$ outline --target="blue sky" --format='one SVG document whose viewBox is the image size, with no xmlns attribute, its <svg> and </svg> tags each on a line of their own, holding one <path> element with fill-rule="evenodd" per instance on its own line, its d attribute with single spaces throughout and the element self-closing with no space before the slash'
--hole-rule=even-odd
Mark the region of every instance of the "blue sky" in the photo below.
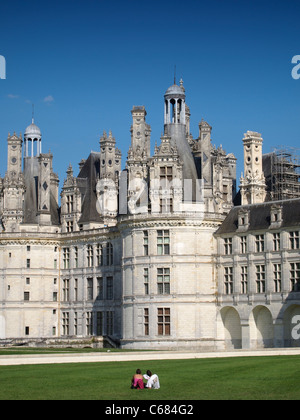
<svg viewBox="0 0 300 420">
<path fill-rule="evenodd" d="M 188 0 L 182 1 L 155 0 L 151 1 L 137 0 L 72 0 L 66 1 L 0 0 L 0 54 L 6 58 L 6 80 L 0 80 L 0 173 L 3 177 L 6 169 L 6 143 L 8 132 L 22 133 L 31 122 L 32 102 L 35 107 L 35 121 L 42 131 L 43 152 L 51 151 L 54 156 L 53 165 L 62 185 L 67 167 L 71 163 L 77 175 L 79 160 L 88 157 L 91 150 L 99 151 L 99 139 L 103 132 L 111 130 L 123 155 L 124 167 L 130 142 L 131 109 L 135 105 L 146 105 L 147 121 L 152 127 L 152 151 L 156 140 L 159 144 L 163 126 L 163 94 L 173 82 L 175 64 L 178 81 L 182 76 L 186 92 L 186 99 L 191 111 L 191 130 L 194 137 L 198 136 L 198 124 L 203 117 L 213 127 L 212 140 L 217 146 L 221 144 L 228 153 L 233 152 L 239 160 L 237 177 L 243 169 L 242 164 L 243 151 L 242 142 L 243 134 L 248 130 L 261 132 L 264 139 L 264 152 L 269 152 L 274 147 L 281 145 L 300 147 L 300 81 L 292 78 L 292 57 L 300 53 L 300 1 Z"/>
</svg>

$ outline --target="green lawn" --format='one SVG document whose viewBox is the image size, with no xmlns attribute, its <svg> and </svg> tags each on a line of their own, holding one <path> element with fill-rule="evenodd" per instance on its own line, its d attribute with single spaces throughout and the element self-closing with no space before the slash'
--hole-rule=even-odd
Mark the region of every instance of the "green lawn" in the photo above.
<svg viewBox="0 0 300 420">
<path fill-rule="evenodd" d="M 6 400 L 72 400 L 170 400 L 243 399 L 262 400 L 300 399 L 300 356 L 267 356 L 265 357 L 247 357 L 160 361 L 68 364 L 45 365 L 5 366 L 0 367 L 0 400 Z M 130 389 L 130 379 L 137 367 L 144 371 L 150 369 L 159 375 L 161 386 L 161 390 L 145 390 L 139 391 Z"/>
</svg>

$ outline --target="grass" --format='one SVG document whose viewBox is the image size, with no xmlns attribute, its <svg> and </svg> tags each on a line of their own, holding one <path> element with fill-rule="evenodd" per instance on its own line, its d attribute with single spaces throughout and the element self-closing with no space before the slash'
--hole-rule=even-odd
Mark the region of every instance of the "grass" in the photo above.
<svg viewBox="0 0 300 420">
<path fill-rule="evenodd" d="M 131 362 L 62 364 L 44 365 L 0 366 L 0 400 L 188 400 L 300 400 L 300 356 L 265 356 L 263 357 L 246 357 L 182 360 Z M 139 391 L 130 389 L 130 379 L 137 368 L 144 370 L 150 369 L 159 375 L 161 386 L 161 390 L 145 390 Z"/>
</svg>

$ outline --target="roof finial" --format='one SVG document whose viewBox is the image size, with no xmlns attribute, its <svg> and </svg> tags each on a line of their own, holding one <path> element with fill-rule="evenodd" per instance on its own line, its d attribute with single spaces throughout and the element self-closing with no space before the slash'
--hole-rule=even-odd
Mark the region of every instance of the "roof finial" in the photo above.
<svg viewBox="0 0 300 420">
<path fill-rule="evenodd" d="M 174 67 L 174 86 L 176 83 L 176 64 Z"/>
<path fill-rule="evenodd" d="M 34 124 L 34 104 L 32 104 L 32 124 Z"/>
</svg>

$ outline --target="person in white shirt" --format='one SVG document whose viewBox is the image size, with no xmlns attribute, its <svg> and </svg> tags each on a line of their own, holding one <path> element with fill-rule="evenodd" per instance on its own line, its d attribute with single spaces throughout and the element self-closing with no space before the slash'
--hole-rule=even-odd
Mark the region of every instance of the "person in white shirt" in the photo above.
<svg viewBox="0 0 300 420">
<path fill-rule="evenodd" d="M 149 370 L 147 370 L 147 374 L 146 374 L 142 376 L 147 380 L 146 388 L 149 389 L 159 389 L 160 387 L 159 379 L 157 374 L 151 374 L 153 373 Z"/>
</svg>

